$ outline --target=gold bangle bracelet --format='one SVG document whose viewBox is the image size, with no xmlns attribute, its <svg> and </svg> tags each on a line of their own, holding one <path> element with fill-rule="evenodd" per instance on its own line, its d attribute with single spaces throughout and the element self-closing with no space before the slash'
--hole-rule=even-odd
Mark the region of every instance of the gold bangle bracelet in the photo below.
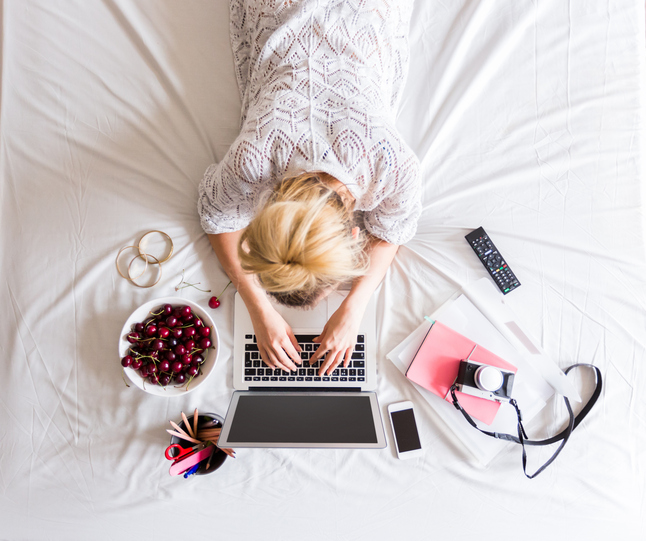
<svg viewBox="0 0 646 541">
<path fill-rule="evenodd" d="M 160 280 L 162 276 L 162 268 L 161 263 L 156 257 L 149 254 L 145 254 L 143 255 L 137 255 L 133 258 L 128 266 L 128 278 L 131 283 L 138 287 L 143 288 L 148 288 L 152 287 L 157 284 Z M 142 285 L 136 282 L 130 275 L 130 270 L 133 263 L 136 259 L 141 258 L 146 261 L 146 265 L 145 270 L 148 266 L 148 257 L 153 258 L 158 267 L 158 275 L 157 279 L 154 283 L 147 285 Z M 138 278 L 142 275 L 140 274 L 137 278 Z"/>
<path fill-rule="evenodd" d="M 166 233 L 162 231 L 158 230 L 151 230 L 144 234 L 141 238 L 137 246 L 140 256 L 146 259 L 149 263 L 153 263 L 152 261 L 148 261 L 148 256 L 156 260 L 156 264 L 160 265 L 165 262 L 169 260 L 172 256 L 174 249 L 174 245 L 172 240 L 170 236 Z M 141 244 L 147 236 L 154 233 L 157 233 L 166 237 L 170 243 L 170 249 L 167 255 L 164 259 L 159 259 L 153 256 L 148 254 L 142 250 Z"/>
<path fill-rule="evenodd" d="M 125 246 L 119 251 L 115 261 L 117 270 L 120 276 L 125 279 L 132 281 L 129 270 L 132 263 L 132 260 L 128 268 L 128 276 L 125 276 L 121 271 L 119 267 L 119 259 L 123 251 L 129 248 L 136 250 L 138 250 L 138 246 L 132 246 Z M 140 275 L 134 278 L 140 278 L 146 272 L 148 265 L 148 259 L 144 258 L 146 263 L 144 269 Z M 139 257 L 138 255 L 134 257 Z"/>
</svg>

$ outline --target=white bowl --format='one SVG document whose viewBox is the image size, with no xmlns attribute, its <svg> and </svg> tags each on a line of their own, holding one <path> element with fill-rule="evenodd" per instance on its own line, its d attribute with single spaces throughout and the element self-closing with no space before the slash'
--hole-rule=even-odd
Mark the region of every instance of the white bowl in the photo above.
<svg viewBox="0 0 646 541">
<path fill-rule="evenodd" d="M 144 321 L 151 311 L 166 304 L 170 304 L 174 307 L 184 305 L 190 306 L 192 311 L 202 319 L 211 329 L 210 337 L 213 346 L 208 350 L 204 362 L 201 366 L 202 374 L 192 380 L 187 390 L 186 384 L 180 385 L 172 382 L 165 387 L 145 381 L 138 372 L 129 367 L 122 369 L 131 382 L 144 391 L 153 395 L 170 397 L 183 395 L 194 390 L 204 384 L 214 367 L 219 354 L 219 334 L 211 317 L 201 306 L 192 301 L 176 297 L 164 297 L 147 302 L 135 310 L 127 319 L 120 333 L 118 347 L 120 360 L 126 355 L 130 344 L 125 337 L 132 331 L 133 325 Z"/>
</svg>

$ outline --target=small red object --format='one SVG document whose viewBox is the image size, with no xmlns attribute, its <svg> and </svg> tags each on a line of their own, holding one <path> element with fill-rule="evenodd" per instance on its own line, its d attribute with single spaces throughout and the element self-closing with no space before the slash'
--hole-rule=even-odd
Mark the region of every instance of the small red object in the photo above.
<svg viewBox="0 0 646 541">
<path fill-rule="evenodd" d="M 191 455 L 204 448 L 205 446 L 204 444 L 200 444 L 189 448 L 185 448 L 177 444 L 171 444 L 166 448 L 165 453 L 165 457 L 169 460 L 178 461 Z M 173 452 L 175 453 L 173 457 Z"/>
</svg>

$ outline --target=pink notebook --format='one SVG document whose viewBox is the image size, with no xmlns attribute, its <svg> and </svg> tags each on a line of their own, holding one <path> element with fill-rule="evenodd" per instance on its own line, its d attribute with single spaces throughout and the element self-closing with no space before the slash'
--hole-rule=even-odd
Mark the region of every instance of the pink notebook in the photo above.
<svg viewBox="0 0 646 541">
<path fill-rule="evenodd" d="M 435 321 L 426 335 L 406 373 L 407 378 L 435 394 L 452 403 L 450 393 L 447 397 L 447 392 L 454 382 L 457 375 L 460 361 L 466 359 L 472 351 L 476 343 L 472 341 L 439 322 Z M 491 424 L 500 407 L 500 403 L 456 392 L 456 396 L 463 408 L 473 417 L 487 424 Z M 479 345 L 469 359 L 474 361 L 505 369 L 516 373 L 517 368 Z"/>
</svg>

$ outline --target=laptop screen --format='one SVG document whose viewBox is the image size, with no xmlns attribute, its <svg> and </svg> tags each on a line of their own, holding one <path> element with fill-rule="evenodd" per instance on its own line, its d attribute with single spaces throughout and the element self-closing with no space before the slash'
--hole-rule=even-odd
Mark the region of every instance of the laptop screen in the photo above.
<svg viewBox="0 0 646 541">
<path fill-rule="evenodd" d="M 276 393 L 253 392 L 235 394 L 222 435 L 231 446 L 276 447 L 382 447 L 383 430 L 374 393 Z M 375 412 L 380 425 L 375 424 Z"/>
</svg>

